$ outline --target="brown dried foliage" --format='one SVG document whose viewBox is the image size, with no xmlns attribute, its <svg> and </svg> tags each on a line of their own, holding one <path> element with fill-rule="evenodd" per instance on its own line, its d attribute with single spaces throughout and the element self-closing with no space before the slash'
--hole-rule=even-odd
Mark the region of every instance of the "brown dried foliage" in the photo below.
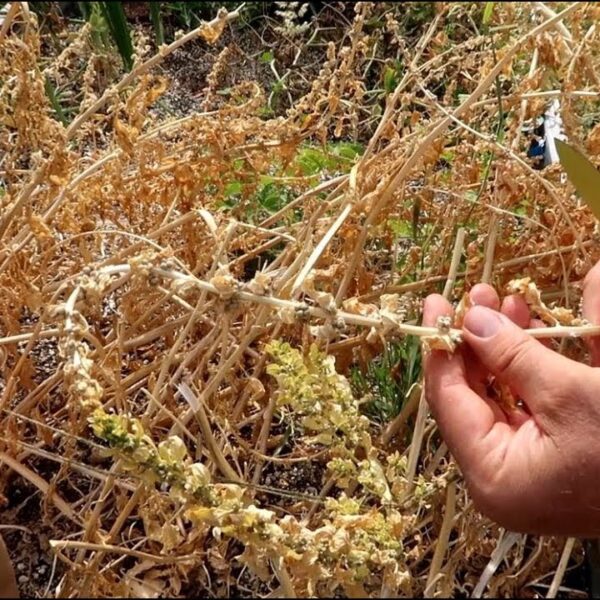
<svg viewBox="0 0 600 600">
<path fill-rule="evenodd" d="M 372 109 L 361 77 L 377 37 L 365 28 L 375 6 L 360 3 L 344 44 L 330 44 L 325 62 L 310 91 L 281 119 L 260 116 L 266 94 L 254 81 L 241 84 L 218 108 L 176 119 L 160 119 L 152 108 L 169 84 L 158 68 L 169 46 L 120 81 L 111 79 L 111 62 L 94 56 L 85 29 L 72 38 L 54 65 L 42 56 L 36 19 L 22 6 L 0 37 L 0 311 L 4 485 L 23 477 L 43 492 L 43 521 L 52 528 L 60 569 L 48 590 L 60 596 L 177 595 L 184 590 L 242 593 L 247 577 L 237 557 L 246 543 L 243 559 L 268 590 L 287 595 L 326 594 L 412 595 L 465 593 L 473 589 L 497 543 L 499 528 L 475 512 L 432 423 L 422 412 L 412 440 L 370 427 L 376 457 L 394 452 L 408 460 L 408 472 L 393 504 L 403 523 L 395 529 L 403 551 L 391 578 L 385 568 L 365 574 L 349 561 L 318 573 L 296 556 L 270 556 L 266 545 L 189 523 L 166 488 L 135 479 L 99 450 L 88 424 L 89 406 L 99 400 L 107 413 L 135 415 L 155 444 L 177 432 L 197 461 L 205 463 L 216 482 L 234 477 L 249 504 L 295 518 L 307 532 L 337 521 L 320 500 L 338 494 L 322 475 L 328 454 L 282 428 L 273 379 L 266 374 L 265 344 L 281 338 L 306 351 L 315 341 L 342 365 L 368 360 L 381 351 L 381 337 L 395 335 L 389 294 L 399 294 L 406 318 L 418 318 L 415 302 L 447 279 L 457 226 L 468 227 L 464 264 L 457 269 L 454 300 L 481 278 L 489 258 L 493 283 L 501 290 L 514 277 L 531 277 L 548 301 L 576 307 L 581 278 L 599 254 L 593 217 L 561 180 L 558 165 L 537 173 L 524 157 L 523 121 L 537 115 L 551 96 L 560 95 L 568 137 L 598 161 L 598 127 L 588 118 L 598 107 L 599 7 L 591 2 L 568 8 L 562 21 L 532 14 L 529 5 L 496 3 L 492 34 L 472 33 L 460 42 L 449 38 L 448 25 L 465 28 L 481 11 L 480 4 L 439 3 L 418 44 L 408 48 L 390 12 L 381 35 L 391 36 L 406 67 L 381 116 L 365 152 L 348 173 L 330 177 L 315 187 L 313 178 L 288 174 L 301 143 L 355 135 Z M 562 541 L 524 540 L 514 548 L 488 589 L 493 594 L 533 593 L 532 582 L 550 577 L 558 562 Z M 55 118 L 44 90 L 44 76 L 63 77 L 80 93 L 81 113 L 67 128 Z M 263 175 L 285 178 L 296 198 L 276 215 L 250 216 L 255 191 Z M 363 505 L 357 532 L 382 508 L 382 499 L 355 480 L 344 491 Z M 203 418 L 196 418 L 175 387 L 185 379 L 199 399 Z M 232 16 L 224 13 L 195 33 L 213 43 Z M 241 182 L 240 202 L 230 211 L 221 210 L 225 189 L 232 182 Z M 413 223 L 421 233 L 417 238 L 394 233 L 393 223 Z M 214 95 L 225 52 L 206 88 Z M 411 420 L 419 402 L 408 402 L 399 419 Z M 373 333 L 369 317 L 380 313 L 384 325 Z M 498 139 L 499 94 L 506 121 Z M 74 64 L 89 64 L 77 86 Z M 497 231 L 493 252 L 487 246 L 491 229 Z"/>
</svg>

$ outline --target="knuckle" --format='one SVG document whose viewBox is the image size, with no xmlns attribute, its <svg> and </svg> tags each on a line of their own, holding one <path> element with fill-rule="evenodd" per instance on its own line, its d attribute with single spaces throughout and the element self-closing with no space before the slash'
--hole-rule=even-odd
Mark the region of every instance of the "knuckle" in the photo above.
<svg viewBox="0 0 600 600">
<path fill-rule="evenodd" d="M 535 341 L 528 339 L 525 334 L 516 340 L 497 346 L 497 366 L 500 373 L 511 372 L 522 369 L 524 367 L 529 367 L 535 359 Z"/>
<path fill-rule="evenodd" d="M 584 290 L 591 285 L 597 281 L 600 277 L 600 262 L 598 262 L 589 270 L 584 279 L 583 286 Z"/>
</svg>

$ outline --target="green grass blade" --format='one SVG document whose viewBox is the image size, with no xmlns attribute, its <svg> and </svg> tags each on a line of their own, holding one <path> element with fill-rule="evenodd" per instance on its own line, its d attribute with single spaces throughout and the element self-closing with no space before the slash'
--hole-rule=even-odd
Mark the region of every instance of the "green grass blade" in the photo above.
<svg viewBox="0 0 600 600">
<path fill-rule="evenodd" d="M 556 139 L 555 142 L 561 165 L 565 170 L 570 181 L 575 186 L 576 190 L 583 200 L 598 219 L 600 219 L 600 171 L 583 155 L 563 141 Z"/>
<path fill-rule="evenodd" d="M 50 101 L 52 107 L 57 117 L 65 126 L 69 124 L 69 121 L 64 111 L 60 102 L 58 94 L 56 89 L 48 77 L 45 77 L 45 90 L 46 94 Z"/>
<path fill-rule="evenodd" d="M 149 4 L 151 21 L 152 21 L 155 37 L 156 43 L 158 47 L 164 43 L 164 30 L 160 12 L 160 2 L 151 1 Z"/>
<path fill-rule="evenodd" d="M 109 26 L 114 41 L 124 62 L 126 69 L 130 70 L 133 63 L 133 48 L 131 39 L 130 30 L 123 11 L 122 2 L 106 1 L 100 3 L 105 18 Z"/>
<path fill-rule="evenodd" d="M 490 21 L 493 13 L 495 2 L 487 2 L 486 1 L 482 19 L 482 23 L 484 26 L 489 24 Z"/>
<path fill-rule="evenodd" d="M 94 3 L 86 2 L 77 2 L 77 4 L 81 13 L 85 19 L 85 20 L 89 20 L 92 12 L 92 4 Z"/>
</svg>

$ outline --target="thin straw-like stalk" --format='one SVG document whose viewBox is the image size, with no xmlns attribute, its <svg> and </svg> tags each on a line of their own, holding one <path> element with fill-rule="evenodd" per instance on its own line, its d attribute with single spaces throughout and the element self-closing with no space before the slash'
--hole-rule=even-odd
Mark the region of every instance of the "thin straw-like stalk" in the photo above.
<svg viewBox="0 0 600 600">
<path fill-rule="evenodd" d="M 443 561 L 445 555 L 448 548 L 449 537 L 452 530 L 456 507 L 456 483 L 452 481 L 448 483 L 446 490 L 446 501 L 442 525 L 436 542 L 434 554 L 429 569 L 427 581 L 424 592 L 425 598 L 433 593 Z"/>
<path fill-rule="evenodd" d="M 546 598 L 555 598 L 558 592 L 559 587 L 563 580 L 575 542 L 575 538 L 567 538 L 555 573 L 550 586 L 546 595 Z"/>
<path fill-rule="evenodd" d="M 138 558 L 158 564 L 173 564 L 193 561 L 197 559 L 198 555 L 192 554 L 177 556 L 160 556 L 129 549 L 125 547 L 108 544 L 102 544 L 79 541 L 63 540 L 50 540 L 49 542 L 51 549 L 62 550 L 75 549 L 79 550 L 121 554 Z"/>
</svg>

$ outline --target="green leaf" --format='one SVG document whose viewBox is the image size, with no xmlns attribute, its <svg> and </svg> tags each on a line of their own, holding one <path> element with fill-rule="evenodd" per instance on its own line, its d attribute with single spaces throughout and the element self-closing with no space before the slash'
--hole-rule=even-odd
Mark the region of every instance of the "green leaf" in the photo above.
<svg viewBox="0 0 600 600">
<path fill-rule="evenodd" d="M 270 213 L 274 213 L 280 209 L 285 203 L 283 200 L 283 194 L 281 189 L 274 183 L 268 183 L 258 191 L 257 197 L 259 204 Z"/>
<path fill-rule="evenodd" d="M 117 46 L 124 63 L 127 70 L 131 70 L 133 63 L 133 47 L 128 24 L 126 20 L 122 5 L 122 2 L 105 1 L 100 3 L 105 18 L 109 26 L 114 41 Z"/>
<path fill-rule="evenodd" d="M 335 144 L 331 144 L 333 153 L 341 158 L 349 160 L 354 160 L 364 152 L 364 148 L 361 144 L 353 142 L 340 142 Z"/>
<path fill-rule="evenodd" d="M 164 44 L 164 30 L 160 12 L 160 2 L 151 1 L 149 3 L 150 15 L 155 35 L 155 39 L 157 46 Z"/>
<path fill-rule="evenodd" d="M 308 147 L 304 147 L 299 152 L 295 161 L 298 165 L 303 175 L 308 176 L 319 173 L 327 168 L 327 158 L 322 150 Z"/>
<path fill-rule="evenodd" d="M 224 195 L 228 197 L 239 195 L 242 193 L 243 189 L 242 183 L 238 181 L 234 181 L 226 184 L 224 191 Z"/>
<path fill-rule="evenodd" d="M 388 225 L 396 237 L 403 237 L 407 238 L 411 237 L 412 233 L 412 226 L 409 221 L 392 218 L 388 220 Z"/>
<path fill-rule="evenodd" d="M 260 63 L 265 63 L 267 64 L 271 62 L 274 58 L 273 52 L 269 51 L 264 51 L 259 58 Z"/>
<path fill-rule="evenodd" d="M 393 69 L 388 66 L 384 72 L 383 84 L 384 82 L 384 88 L 387 93 L 392 93 L 395 89 L 398 83 L 396 73 L 397 72 Z"/>
<path fill-rule="evenodd" d="M 491 19 L 493 13 L 495 2 L 486 2 L 482 19 L 482 24 L 487 26 Z"/>
<path fill-rule="evenodd" d="M 91 27 L 91 34 L 94 47 L 103 52 L 109 41 L 109 29 L 108 24 L 104 16 L 102 7 L 100 2 L 83 2 L 79 4 L 84 6 L 86 8 L 80 7 L 86 19 L 89 23 Z"/>
<path fill-rule="evenodd" d="M 600 219 L 600 172 L 596 168 L 586 157 L 564 142 L 556 138 L 555 142 L 561 164 L 565 170 L 570 181 L 574 186 L 578 193 L 597 218 Z"/>
</svg>

